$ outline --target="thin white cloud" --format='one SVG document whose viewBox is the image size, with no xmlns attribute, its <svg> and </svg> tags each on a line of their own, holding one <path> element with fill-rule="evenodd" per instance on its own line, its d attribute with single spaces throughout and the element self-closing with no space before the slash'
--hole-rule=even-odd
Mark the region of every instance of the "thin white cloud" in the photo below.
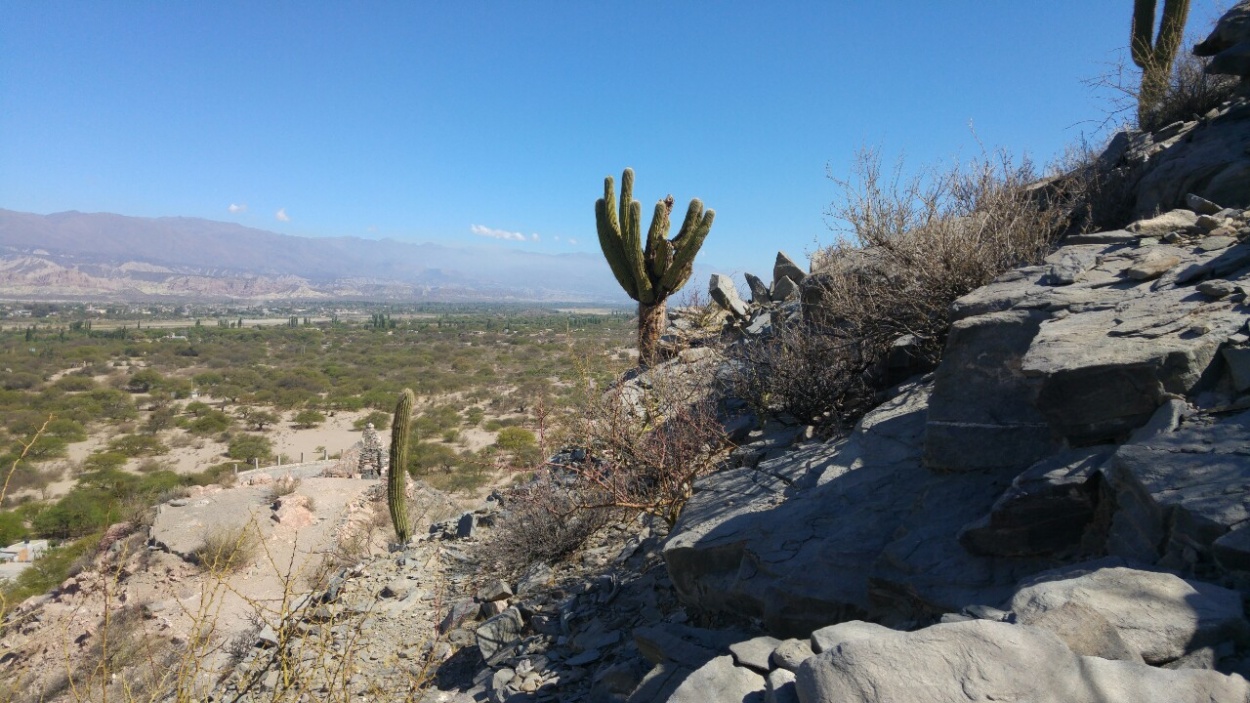
<svg viewBox="0 0 1250 703">
<path fill-rule="evenodd" d="M 246 204 L 237 204 L 233 203 L 228 206 L 228 211 L 232 214 L 237 214 L 242 213 L 247 211 L 248 207 Z"/>
<path fill-rule="evenodd" d="M 577 245 L 578 244 L 578 240 L 574 238 L 568 238 L 567 240 L 569 244 L 573 245 Z"/>
<path fill-rule="evenodd" d="M 485 237 L 502 240 L 513 241 L 527 241 L 526 235 L 520 233 L 497 229 L 475 224 L 471 226 L 471 230 L 474 234 Z"/>
<path fill-rule="evenodd" d="M 280 208 L 275 214 L 275 220 L 282 222 L 289 222 L 290 218 L 285 211 L 285 208 Z"/>
<path fill-rule="evenodd" d="M 530 236 L 531 241 L 532 241 L 536 242 L 540 240 L 540 236 L 536 233 L 532 233 Z"/>
</svg>

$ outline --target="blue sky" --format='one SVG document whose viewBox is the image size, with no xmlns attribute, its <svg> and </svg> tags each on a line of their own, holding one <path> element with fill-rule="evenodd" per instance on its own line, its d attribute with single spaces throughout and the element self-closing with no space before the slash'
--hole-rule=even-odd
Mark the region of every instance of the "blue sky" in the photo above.
<svg viewBox="0 0 1250 703">
<path fill-rule="evenodd" d="M 725 272 L 768 272 L 778 248 L 798 257 L 834 240 L 824 213 L 836 192 L 825 173 L 846 174 L 857 149 L 872 145 L 917 167 L 977 155 L 983 144 L 1049 161 L 1083 136 L 1096 138 L 1111 95 L 1083 84 L 1121 59 L 1129 32 L 1130 0 L 890 0 L 854 2 L 352 2 L 7 2 L 0 3 L 0 207 L 28 212 L 103 211 L 138 216 L 201 216 L 305 237 L 346 235 L 470 246 L 485 244 L 554 253 L 597 250 L 592 211 L 604 177 L 632 165 L 645 211 L 670 192 L 683 205 L 697 196 L 718 213 L 700 260 Z M 1203 35 L 1229 1 L 1193 0 L 1189 31 Z"/>
</svg>

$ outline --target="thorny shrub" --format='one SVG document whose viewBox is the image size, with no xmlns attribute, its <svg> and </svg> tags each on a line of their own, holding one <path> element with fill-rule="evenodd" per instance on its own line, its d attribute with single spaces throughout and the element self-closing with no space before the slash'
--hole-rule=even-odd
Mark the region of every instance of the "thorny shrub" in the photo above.
<svg viewBox="0 0 1250 703">
<path fill-rule="evenodd" d="M 747 341 L 730 348 L 737 362 L 730 381 L 734 391 L 762 412 L 782 410 L 805 422 L 851 423 L 874 405 L 886 379 L 885 362 L 894 342 L 907 337 L 914 366 L 933 366 L 939 360 L 950 325 L 948 310 L 950 303 L 1015 266 L 1039 262 L 1068 226 L 1083 194 L 1071 183 L 1040 188 L 1036 172 L 1028 160 L 1018 163 L 1003 154 L 992 155 L 936 173 L 903 180 L 900 165 L 891 175 L 882 172 L 879 153 L 868 149 L 857 156 L 850 180 L 830 176 L 841 192 L 826 214 L 841 224 L 842 239 L 814 255 L 814 274 L 804 282 L 804 322 L 788 328 L 781 324 L 773 338 Z"/>
<path fill-rule="evenodd" d="M 661 518 L 671 527 L 692 495 L 695 480 L 712 472 L 731 446 L 716 413 L 716 399 L 705 389 L 686 388 L 658 377 L 665 367 L 656 367 L 647 378 L 620 382 L 604 394 L 590 393 L 580 409 L 569 418 L 564 437 L 581 448 L 563 452 L 558 462 L 545 463 L 533 471 L 533 478 L 503 493 L 505 512 L 487 558 L 504 570 L 517 574 L 535 562 L 554 563 L 578 551 L 597 530 L 626 513 L 644 513 Z M 539 422 L 540 448 L 545 446 L 543 422 Z"/>
</svg>

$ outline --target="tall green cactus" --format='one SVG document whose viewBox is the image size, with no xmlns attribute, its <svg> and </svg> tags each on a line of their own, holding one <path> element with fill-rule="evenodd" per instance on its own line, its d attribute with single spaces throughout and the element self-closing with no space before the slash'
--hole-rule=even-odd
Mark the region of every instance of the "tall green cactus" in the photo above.
<svg viewBox="0 0 1250 703">
<path fill-rule="evenodd" d="M 611 176 L 605 178 L 604 197 L 595 202 L 596 222 L 601 249 L 617 281 L 628 295 L 639 303 L 639 335 L 640 365 L 649 367 L 658 360 L 659 340 L 665 325 L 666 299 L 684 285 L 691 275 L 694 259 L 711 228 L 715 215 L 712 209 L 705 210 L 700 199 L 692 199 L 678 234 L 669 241 L 670 217 L 674 202 L 672 196 L 657 202 L 645 243 L 641 239 L 641 202 L 632 199 L 634 175 L 632 169 L 626 168 L 622 174 L 619 214 L 614 191 L 614 182 Z"/>
<path fill-rule="evenodd" d="M 1153 38 L 1156 12 L 1156 0 L 1134 0 L 1130 44 L 1132 60 L 1142 70 L 1141 85 L 1138 97 L 1138 125 L 1143 126 L 1149 125 L 1151 114 L 1165 95 L 1176 55 L 1182 40 L 1189 10 L 1189 0 L 1165 0 L 1157 38 Z"/>
<path fill-rule="evenodd" d="M 410 428 L 413 406 L 416 400 L 412 390 L 405 388 L 399 397 L 391 427 L 391 439 L 387 486 L 388 507 L 399 544 L 407 544 L 411 535 L 406 505 L 406 483 Z"/>
</svg>

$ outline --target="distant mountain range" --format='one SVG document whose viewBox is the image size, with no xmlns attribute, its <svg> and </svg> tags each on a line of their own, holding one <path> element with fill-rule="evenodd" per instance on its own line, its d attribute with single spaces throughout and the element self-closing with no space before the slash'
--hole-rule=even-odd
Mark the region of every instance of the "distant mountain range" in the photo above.
<svg viewBox="0 0 1250 703">
<path fill-rule="evenodd" d="M 0 209 L 0 297 L 27 299 L 59 299 L 247 301 L 356 299 L 360 300 L 628 302 L 599 254 L 547 254 L 492 247 L 451 247 L 349 237 L 319 238 L 285 235 L 224 222 L 182 217 L 143 218 L 104 213 L 66 212 L 42 215 Z"/>
</svg>

